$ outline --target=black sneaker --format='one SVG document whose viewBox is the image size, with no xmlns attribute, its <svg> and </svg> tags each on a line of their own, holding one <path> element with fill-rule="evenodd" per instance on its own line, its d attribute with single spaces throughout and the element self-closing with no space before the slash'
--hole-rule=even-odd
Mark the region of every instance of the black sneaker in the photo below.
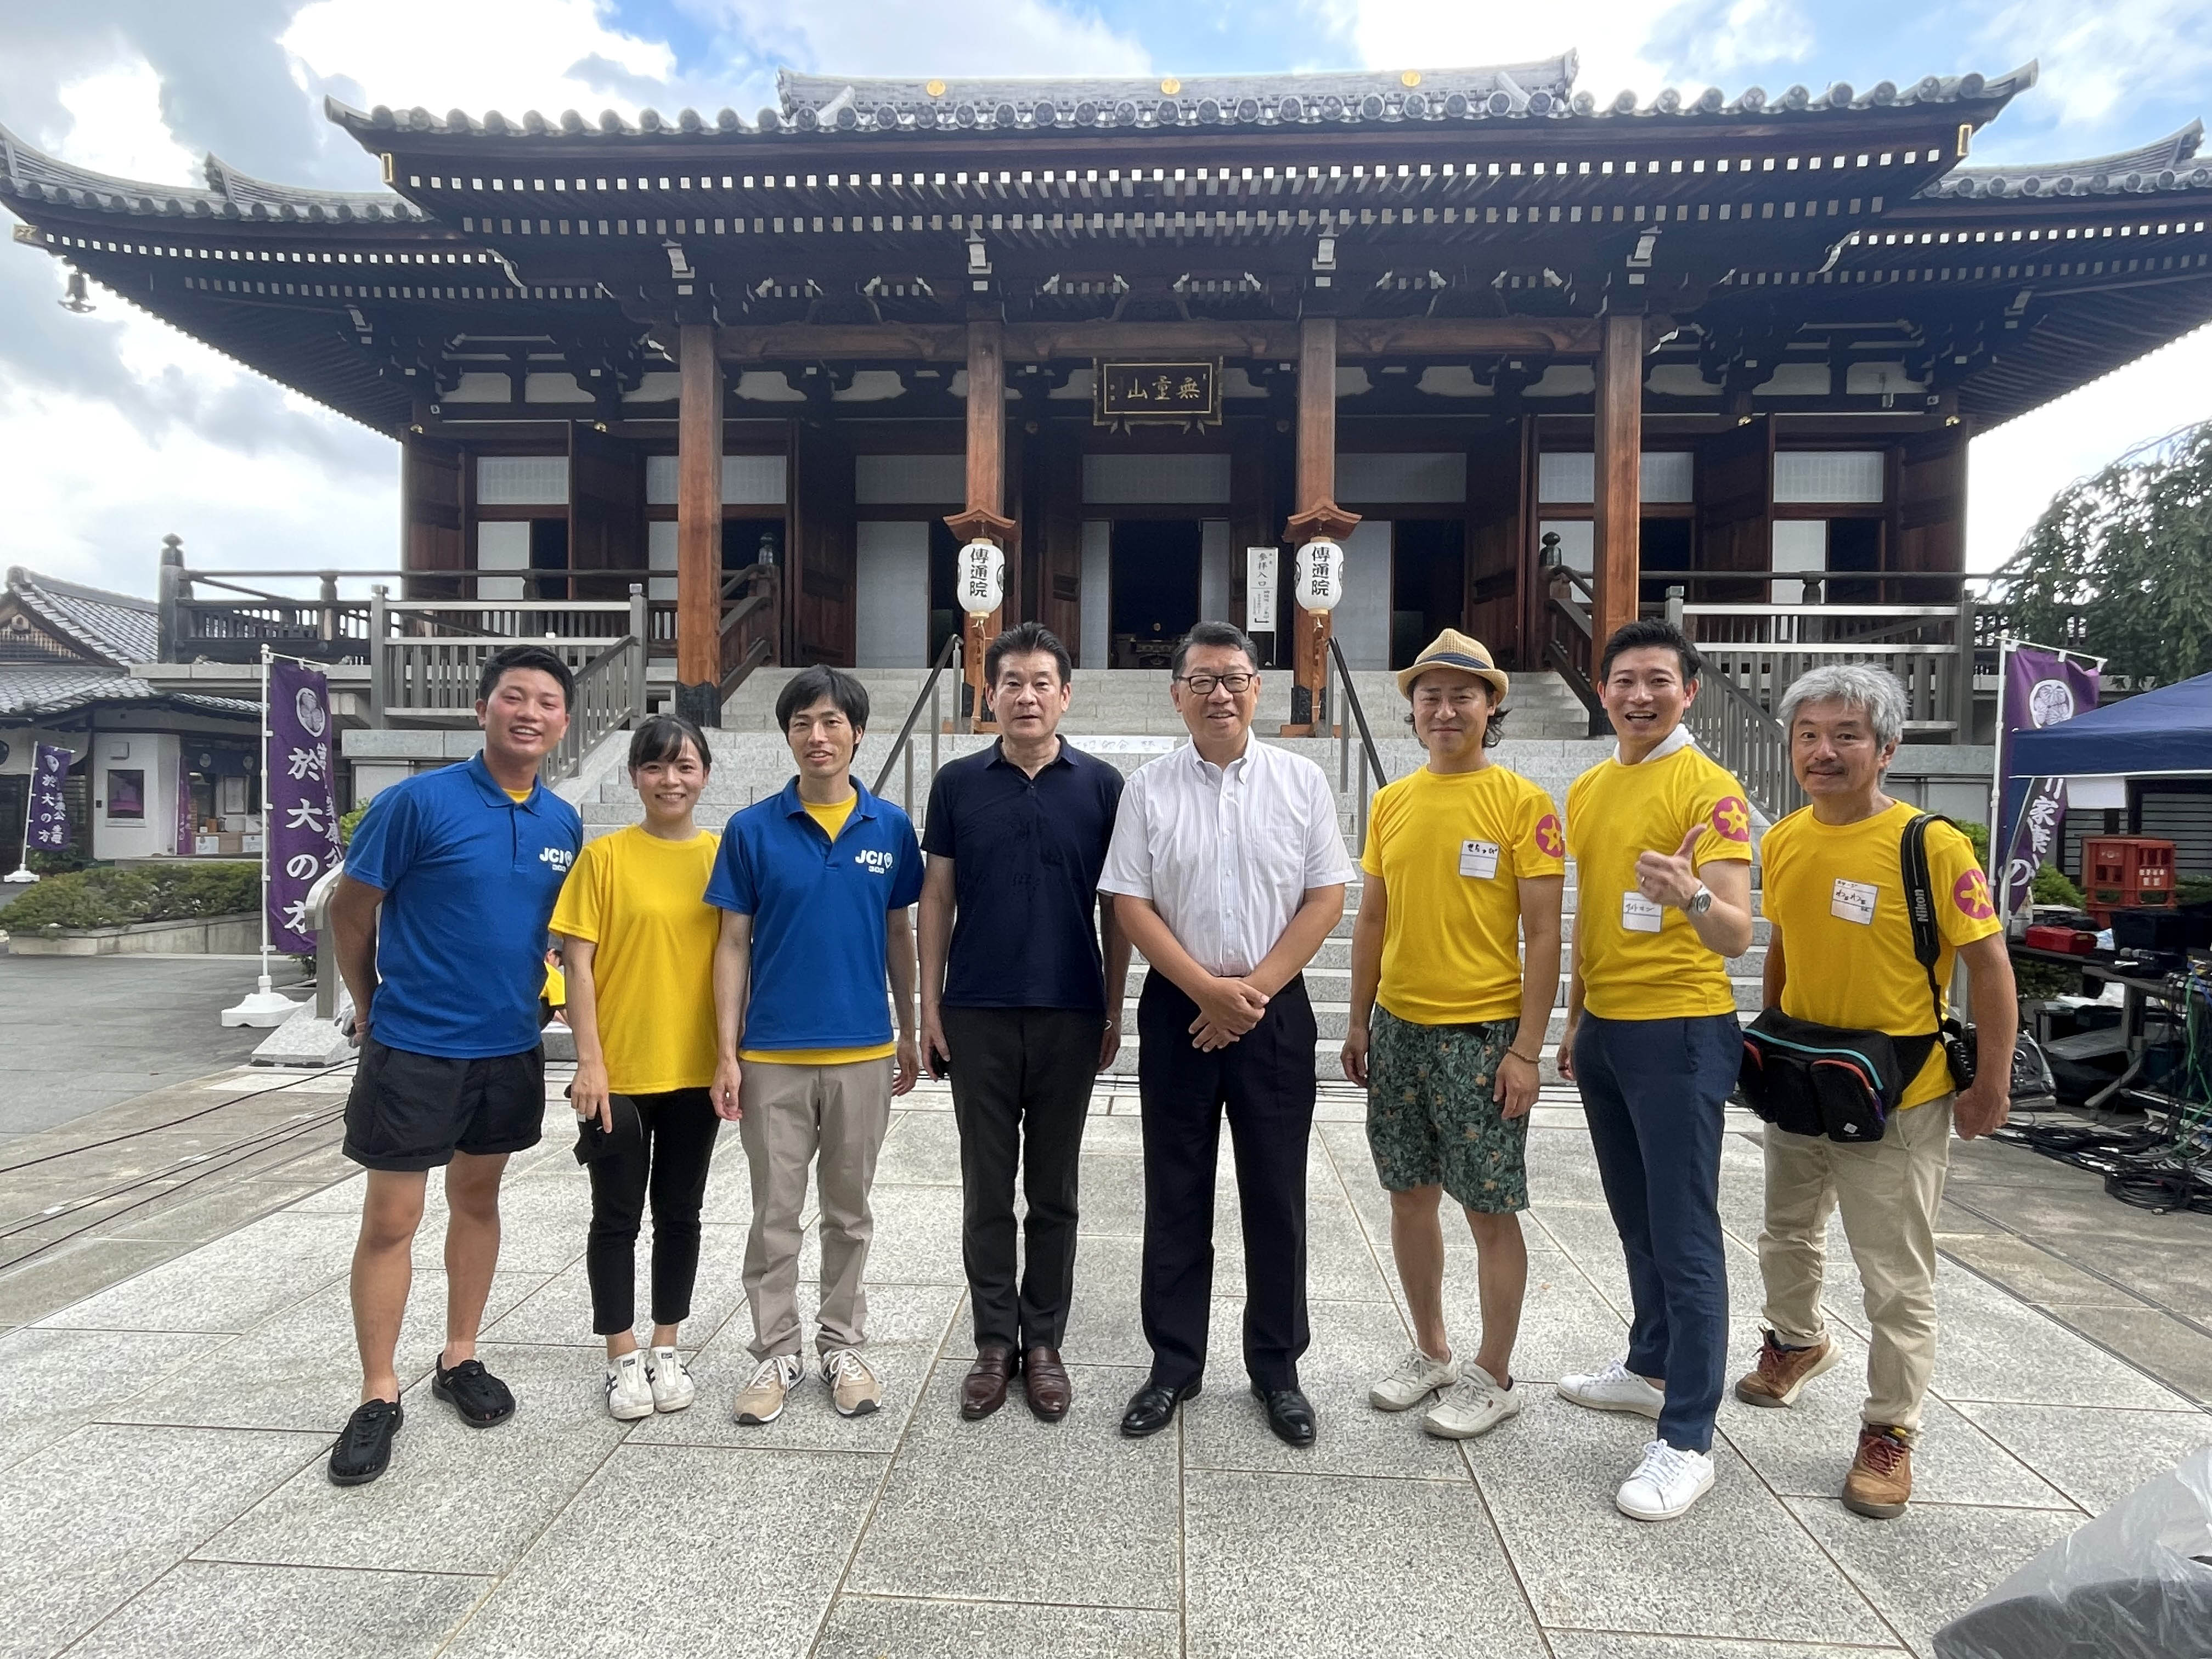
<svg viewBox="0 0 2212 1659">
<path fill-rule="evenodd" d="M 327 1473 L 332 1485 L 356 1486 L 373 1481 L 385 1471 L 389 1461 L 392 1441 L 403 1422 L 403 1410 L 398 1402 L 372 1399 L 355 1410 L 331 1452 Z"/>
<path fill-rule="evenodd" d="M 434 1370 L 433 1395 L 453 1405 L 463 1420 L 475 1427 L 489 1427 L 512 1417 L 517 1406 L 510 1390 L 503 1382 L 489 1373 L 480 1361 L 471 1358 L 448 1370 L 441 1366 Z"/>
</svg>

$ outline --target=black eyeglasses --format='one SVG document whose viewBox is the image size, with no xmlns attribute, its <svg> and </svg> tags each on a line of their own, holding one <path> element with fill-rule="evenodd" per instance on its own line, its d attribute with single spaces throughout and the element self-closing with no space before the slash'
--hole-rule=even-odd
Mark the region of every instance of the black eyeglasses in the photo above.
<svg viewBox="0 0 2212 1659">
<path fill-rule="evenodd" d="M 1243 695 L 1258 678 L 1255 673 L 1231 672 L 1219 675 L 1203 673 L 1176 677 L 1181 683 L 1188 686 L 1193 694 L 1201 697 L 1209 696 L 1218 686 L 1227 690 L 1233 696 Z"/>
</svg>

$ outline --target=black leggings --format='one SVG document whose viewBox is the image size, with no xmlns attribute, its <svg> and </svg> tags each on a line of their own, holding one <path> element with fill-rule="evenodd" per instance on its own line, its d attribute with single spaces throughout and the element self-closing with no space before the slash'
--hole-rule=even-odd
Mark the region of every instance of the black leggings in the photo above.
<svg viewBox="0 0 2212 1659">
<path fill-rule="evenodd" d="M 657 1325 L 676 1325 L 689 1316 L 701 1245 L 701 1213 L 714 1146 L 720 1125 L 707 1088 L 693 1088 L 647 1095 L 613 1095 L 613 1148 L 587 1165 L 592 1185 L 593 1210 L 586 1255 L 595 1334 L 605 1336 L 633 1329 L 635 1320 L 635 1247 L 649 1191 L 653 1218 L 651 1263 L 653 1319 Z"/>
</svg>

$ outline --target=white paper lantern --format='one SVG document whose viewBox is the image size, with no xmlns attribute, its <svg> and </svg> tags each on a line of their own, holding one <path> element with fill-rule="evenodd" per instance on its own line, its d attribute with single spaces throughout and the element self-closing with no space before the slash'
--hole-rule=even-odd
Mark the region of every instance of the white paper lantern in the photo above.
<svg viewBox="0 0 2212 1659">
<path fill-rule="evenodd" d="M 1004 554 L 994 543 L 980 538 L 966 544 L 961 550 L 957 574 L 959 604 L 967 613 L 984 617 L 1000 607 L 1003 597 Z"/>
<path fill-rule="evenodd" d="M 1324 613 L 1331 611 L 1343 599 L 1345 553 L 1340 544 L 1325 538 L 1317 538 L 1301 545 L 1297 555 L 1295 599 L 1303 610 Z"/>
</svg>

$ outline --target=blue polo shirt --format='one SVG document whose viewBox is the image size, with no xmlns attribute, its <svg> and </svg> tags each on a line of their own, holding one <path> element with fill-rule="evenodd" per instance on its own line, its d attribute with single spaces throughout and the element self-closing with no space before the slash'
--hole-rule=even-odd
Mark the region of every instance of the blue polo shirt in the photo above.
<svg viewBox="0 0 2212 1659">
<path fill-rule="evenodd" d="M 475 1059 L 526 1052 L 539 1044 L 538 1006 L 550 915 L 568 871 L 583 842 L 581 822 L 574 808 L 538 783 L 519 805 L 494 781 L 480 754 L 465 763 L 410 777 L 377 793 L 347 848 L 344 873 L 384 893 L 377 939 L 378 986 L 371 1006 L 372 1036 L 390 1048 L 439 1057 Z"/>
<path fill-rule="evenodd" d="M 1115 768 L 1061 741 L 1060 755 L 1032 778 L 1005 757 L 1001 744 L 953 761 L 938 771 L 931 793 L 923 850 L 953 861 L 956 908 L 942 1001 L 947 1006 L 1103 1011 L 1105 998 L 1100 945 L 1095 920 L 1097 884 L 1111 837 L 1124 781 Z"/>
<path fill-rule="evenodd" d="M 735 814 L 727 823 L 704 898 L 710 905 L 753 917 L 749 1000 L 743 1038 L 746 1049 L 815 1049 L 878 1046 L 892 1040 L 885 963 L 888 915 L 915 903 L 922 884 L 922 860 L 911 822 L 904 812 L 854 782 L 855 803 L 834 842 L 804 808 L 794 778 L 782 791 Z"/>
</svg>

